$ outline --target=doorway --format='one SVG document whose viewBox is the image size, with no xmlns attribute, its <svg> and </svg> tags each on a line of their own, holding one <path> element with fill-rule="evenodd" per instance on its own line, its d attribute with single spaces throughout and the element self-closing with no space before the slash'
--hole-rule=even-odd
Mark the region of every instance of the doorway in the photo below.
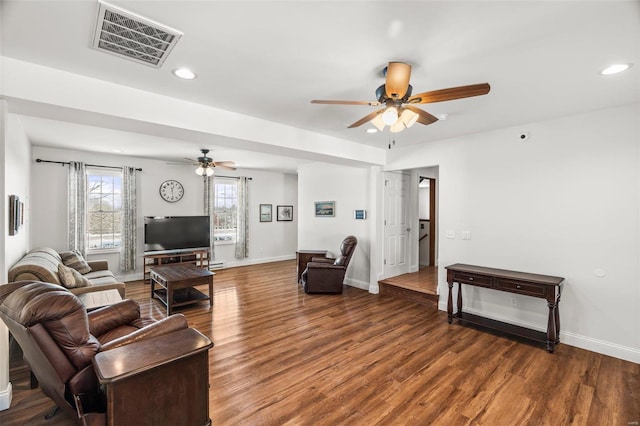
<svg viewBox="0 0 640 426">
<path fill-rule="evenodd" d="M 419 237 L 418 242 L 419 264 L 420 268 L 431 266 L 436 266 L 436 231 L 437 227 L 436 206 L 436 179 L 433 177 L 419 176 L 418 193 L 418 197 Z"/>
</svg>

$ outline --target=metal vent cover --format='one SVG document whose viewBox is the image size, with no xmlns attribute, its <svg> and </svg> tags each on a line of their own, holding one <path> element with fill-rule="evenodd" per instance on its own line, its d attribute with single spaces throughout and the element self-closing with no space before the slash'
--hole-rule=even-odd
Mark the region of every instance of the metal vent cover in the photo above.
<svg viewBox="0 0 640 426">
<path fill-rule="evenodd" d="M 182 36 L 181 32 L 125 10 L 100 1 L 96 27 L 93 40 L 92 47 L 96 49 L 141 63 L 158 68 L 162 66 L 168 55 Z"/>
</svg>

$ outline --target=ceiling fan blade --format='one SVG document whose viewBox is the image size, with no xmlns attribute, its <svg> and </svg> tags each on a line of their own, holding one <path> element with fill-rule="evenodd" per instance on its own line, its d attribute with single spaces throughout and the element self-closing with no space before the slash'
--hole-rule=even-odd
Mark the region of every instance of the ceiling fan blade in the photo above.
<svg viewBox="0 0 640 426">
<path fill-rule="evenodd" d="M 385 84 L 385 90 L 387 97 L 394 99 L 402 99 L 405 95 L 408 89 L 411 72 L 411 66 L 408 64 L 400 62 L 391 62 L 388 64 Z"/>
<path fill-rule="evenodd" d="M 410 97 L 407 102 L 419 104 L 439 102 L 484 95 L 490 92 L 490 85 L 487 83 L 478 84 L 437 90 L 421 93 Z"/>
<path fill-rule="evenodd" d="M 215 163 L 213 167 L 228 170 L 236 170 L 236 167 L 229 166 L 225 165 L 221 165 L 220 163 Z"/>
<path fill-rule="evenodd" d="M 424 125 L 428 125 L 438 121 L 439 119 L 433 115 L 419 108 L 409 105 L 405 105 L 405 108 L 416 113 L 419 116 L 417 122 L 418 122 Z"/>
<path fill-rule="evenodd" d="M 360 105 L 379 106 L 381 102 L 374 101 L 370 102 L 366 101 L 357 101 L 335 100 L 311 100 L 311 103 L 322 104 L 345 105 Z"/>
<path fill-rule="evenodd" d="M 379 110 L 371 113 L 362 118 L 349 126 L 347 127 L 350 128 L 354 128 L 359 126 L 371 120 L 377 116 L 379 114 L 383 112 L 383 110 Z"/>
<path fill-rule="evenodd" d="M 231 161 L 217 161 L 213 162 L 214 166 L 219 167 L 217 166 L 235 167 L 235 162 Z"/>
</svg>

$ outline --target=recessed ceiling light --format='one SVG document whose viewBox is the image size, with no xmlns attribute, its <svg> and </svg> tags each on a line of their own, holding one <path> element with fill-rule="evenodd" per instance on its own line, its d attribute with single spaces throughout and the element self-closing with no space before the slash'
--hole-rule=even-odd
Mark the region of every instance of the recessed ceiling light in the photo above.
<svg viewBox="0 0 640 426">
<path fill-rule="evenodd" d="M 610 75 L 619 73 L 627 70 L 633 65 L 629 63 L 624 63 L 622 64 L 614 64 L 609 66 L 600 72 L 601 75 Z"/>
<path fill-rule="evenodd" d="M 378 129 L 374 128 L 370 128 L 366 129 L 366 132 L 370 134 L 372 134 L 378 132 Z"/>
<path fill-rule="evenodd" d="M 117 153 L 121 153 L 124 152 L 120 149 L 113 149 L 112 152 Z"/>
<path fill-rule="evenodd" d="M 440 113 L 442 114 L 437 114 L 436 117 L 440 120 L 442 121 L 447 119 L 448 118 L 448 114 L 444 113 Z"/>
<path fill-rule="evenodd" d="M 187 80 L 191 80 L 196 78 L 196 74 L 192 71 L 186 68 L 178 68 L 180 69 L 175 69 L 172 71 L 175 76 L 179 78 Z"/>
</svg>

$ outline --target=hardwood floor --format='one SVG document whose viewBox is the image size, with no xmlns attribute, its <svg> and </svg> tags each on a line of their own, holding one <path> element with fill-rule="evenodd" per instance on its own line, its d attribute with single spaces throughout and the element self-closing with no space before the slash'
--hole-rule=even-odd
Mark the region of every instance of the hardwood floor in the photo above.
<svg viewBox="0 0 640 426">
<path fill-rule="evenodd" d="M 469 424 L 496 425 L 630 425 L 640 421 L 640 365 L 560 344 L 553 355 L 542 349 L 475 329 L 447 323 L 445 313 L 389 295 L 372 295 L 356 288 L 346 287 L 343 295 L 306 295 L 296 286 L 295 261 L 286 261 L 217 271 L 214 282 L 214 307 L 204 304 L 182 310 L 191 325 L 212 338 L 215 344 L 210 353 L 210 417 L 215 425 L 278 425 L 318 424 L 322 425 Z M 42 416 L 54 405 L 38 390 L 28 390 L 25 370 L 11 363 L 14 400 L 10 409 L 0 413 L 0 425 L 70 425 L 74 422 L 62 412 L 47 422 Z M 140 302 L 144 315 L 162 319 L 165 311 L 158 302 L 149 300 L 149 286 L 141 282 L 127 283 L 127 294 Z"/>
</svg>

